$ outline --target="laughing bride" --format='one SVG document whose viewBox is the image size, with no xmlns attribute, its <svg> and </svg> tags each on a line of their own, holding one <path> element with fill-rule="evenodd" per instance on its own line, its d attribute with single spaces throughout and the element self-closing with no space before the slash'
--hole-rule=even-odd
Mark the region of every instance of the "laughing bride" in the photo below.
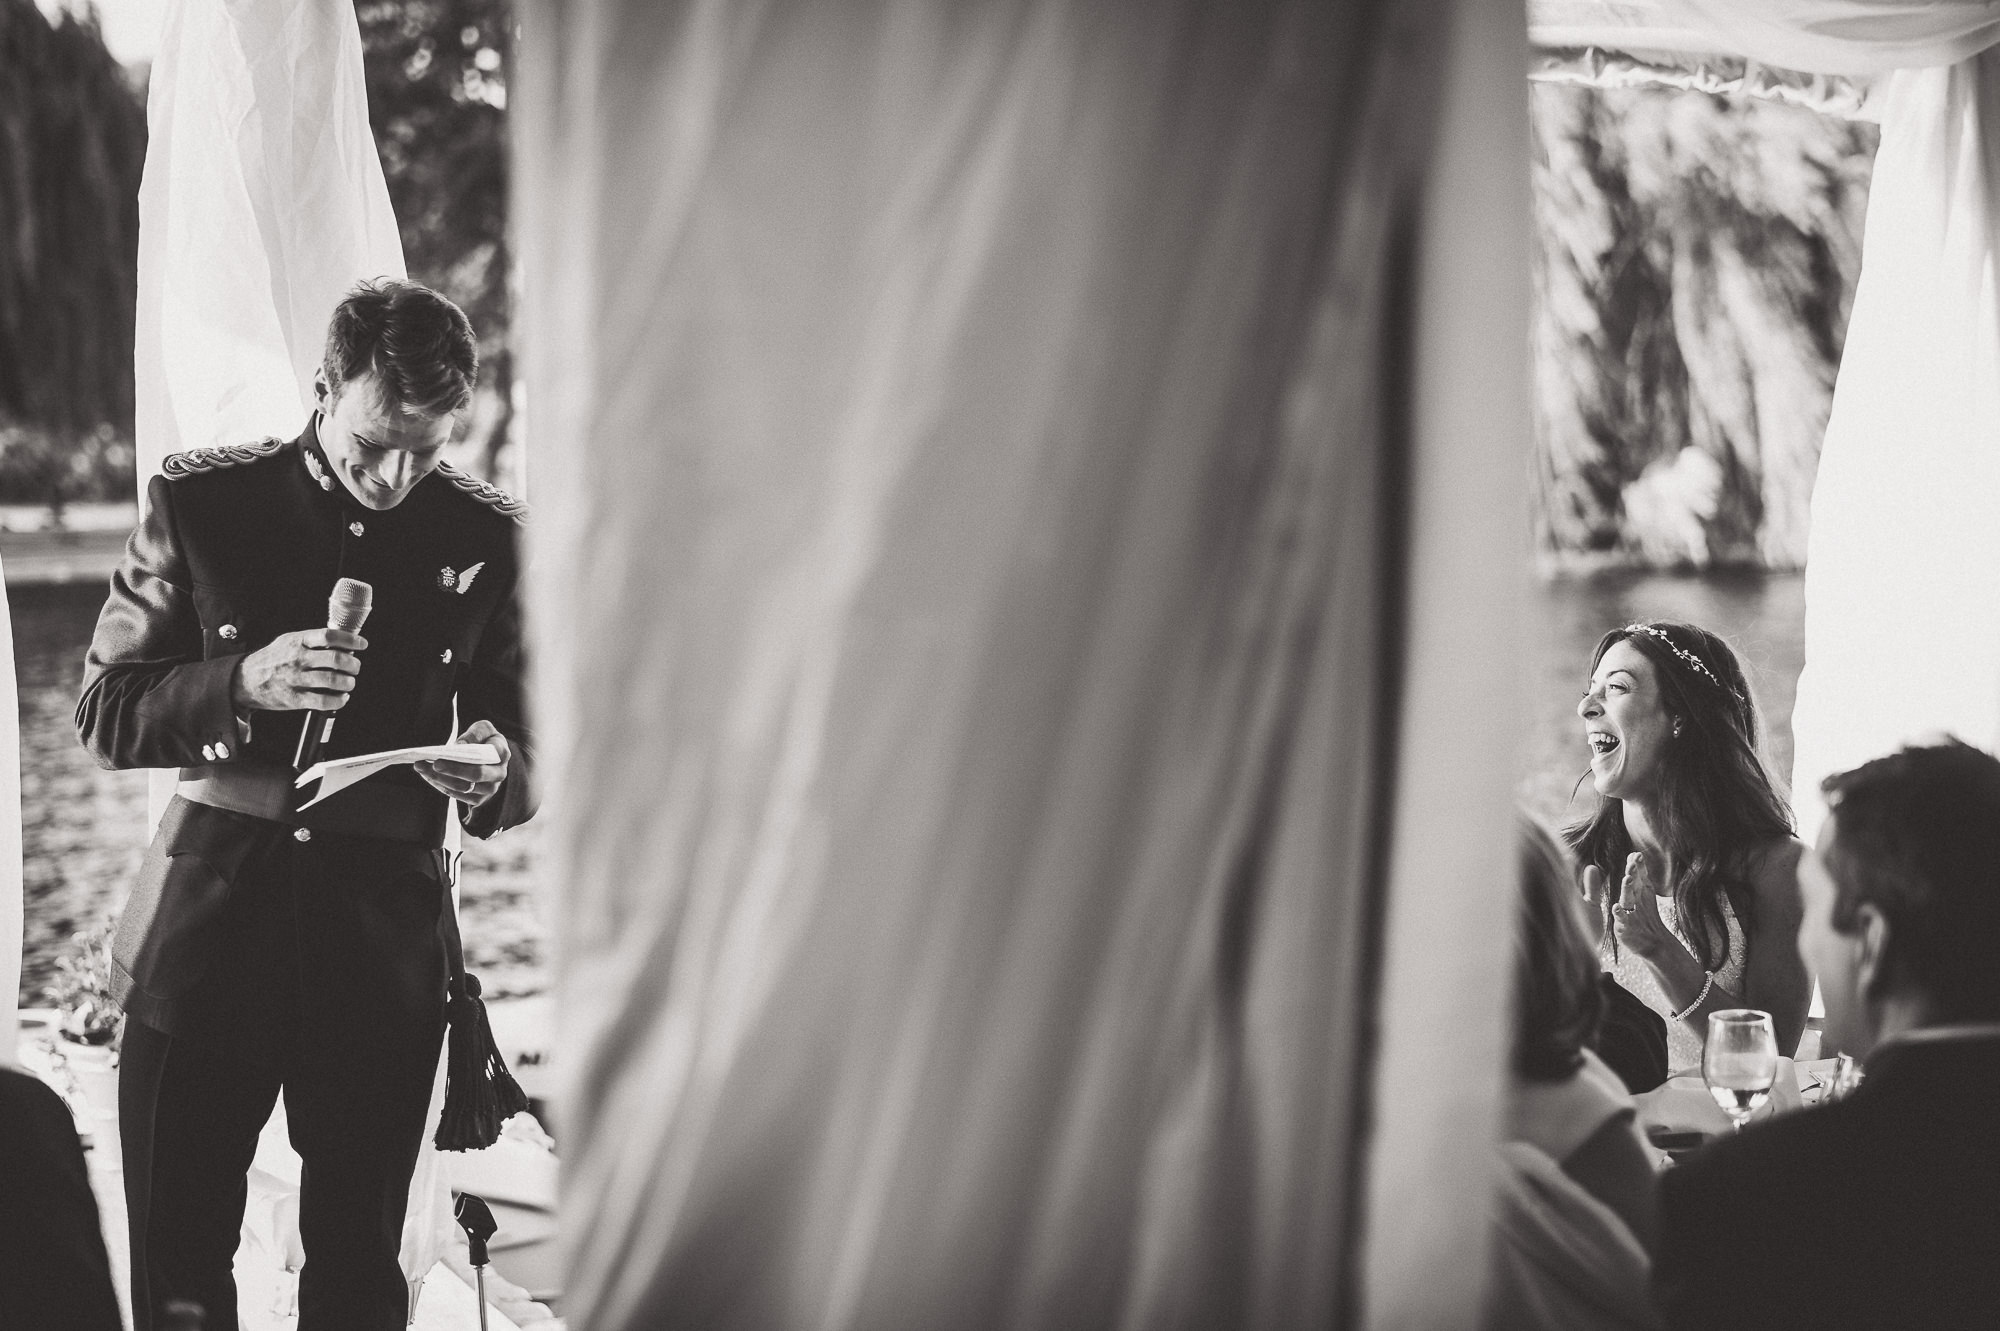
<svg viewBox="0 0 2000 1331">
<path fill-rule="evenodd" d="M 1812 986 L 1794 941 L 1800 913 L 1794 872 L 1800 851 L 1790 813 L 1758 754 L 1758 715 L 1744 671 L 1723 639 L 1691 624 L 1656 621 L 1628 625 L 1605 634 L 1594 653 L 1588 689 L 1577 706 L 1591 751 L 1590 777 L 1598 798 L 1594 812 L 1564 830 L 1584 869 L 1585 894 L 1599 915 L 1615 978 L 1668 1020 L 1669 1062 L 1676 1071 L 1698 1065 L 1708 1014 L 1725 1008 L 1754 1007 L 1771 1013 L 1781 1052 L 1793 1053 L 1802 1033 Z"/>
</svg>

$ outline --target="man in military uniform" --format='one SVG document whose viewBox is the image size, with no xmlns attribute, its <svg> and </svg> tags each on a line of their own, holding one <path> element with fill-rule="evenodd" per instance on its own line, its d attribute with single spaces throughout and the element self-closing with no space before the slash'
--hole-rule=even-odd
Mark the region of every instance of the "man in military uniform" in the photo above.
<svg viewBox="0 0 2000 1331">
<path fill-rule="evenodd" d="M 137 1328 L 148 1331 L 171 1299 L 199 1302 L 216 1331 L 238 1325 L 232 1269 L 256 1139 L 281 1090 L 302 1162 L 300 1331 L 404 1327 L 409 1293 L 398 1265 L 400 1232 L 442 1039 L 448 940 L 456 941 L 442 840 L 453 807 L 469 833 L 484 837 L 531 816 L 516 547 L 520 505 L 439 461 L 477 374 L 473 332 L 455 304 L 414 283 L 384 281 L 357 286 L 331 319 L 313 416 L 298 439 L 178 454 L 150 484 L 145 514 L 113 579 L 86 664 L 76 723 L 83 743 L 108 768 L 179 767 L 181 779 L 148 853 L 115 940 L 116 984 L 128 1015 L 119 1087 Z M 291 767 L 303 724 L 337 716 L 325 758 L 462 739 L 492 744 L 498 762 L 390 768 L 303 810 Z M 343 576 L 370 584 L 374 608 L 359 635 L 327 627 L 329 592 Z"/>
</svg>

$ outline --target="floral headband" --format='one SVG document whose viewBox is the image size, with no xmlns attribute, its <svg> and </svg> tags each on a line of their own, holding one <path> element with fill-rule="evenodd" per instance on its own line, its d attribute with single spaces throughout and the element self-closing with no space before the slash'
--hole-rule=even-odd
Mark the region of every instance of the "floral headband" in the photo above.
<svg viewBox="0 0 2000 1331">
<path fill-rule="evenodd" d="M 1723 684 L 1711 669 L 1698 656 L 1679 645 L 1664 631 L 1651 625 L 1634 622 L 1623 627 L 1622 632 L 1629 636 L 1642 634 L 1660 643 L 1681 662 L 1719 689 L 1734 696 L 1734 691 Z"/>
</svg>

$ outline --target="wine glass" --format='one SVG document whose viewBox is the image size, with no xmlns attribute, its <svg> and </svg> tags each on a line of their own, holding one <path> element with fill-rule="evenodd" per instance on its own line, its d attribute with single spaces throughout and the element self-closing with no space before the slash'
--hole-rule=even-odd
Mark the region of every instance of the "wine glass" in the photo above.
<svg viewBox="0 0 2000 1331">
<path fill-rule="evenodd" d="M 1703 1078 L 1718 1105 L 1729 1115 L 1737 1131 L 1770 1098 L 1779 1058 L 1771 1016 L 1766 1012 L 1748 1009 L 1727 1009 L 1710 1014 L 1702 1061 Z"/>
</svg>

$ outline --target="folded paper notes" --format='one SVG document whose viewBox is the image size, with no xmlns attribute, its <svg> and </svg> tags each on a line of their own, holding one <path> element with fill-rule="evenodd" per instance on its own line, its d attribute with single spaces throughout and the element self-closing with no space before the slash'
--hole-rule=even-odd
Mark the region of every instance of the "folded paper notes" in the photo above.
<svg viewBox="0 0 2000 1331">
<path fill-rule="evenodd" d="M 440 760 L 474 764 L 493 764 L 499 761 L 498 751 L 493 745 L 484 743 L 456 743 L 414 747 L 360 755 L 317 763 L 298 776 L 294 785 L 302 787 L 317 779 L 321 784 L 315 796 L 299 807 L 304 809 L 386 768 L 422 761 Z"/>
</svg>

